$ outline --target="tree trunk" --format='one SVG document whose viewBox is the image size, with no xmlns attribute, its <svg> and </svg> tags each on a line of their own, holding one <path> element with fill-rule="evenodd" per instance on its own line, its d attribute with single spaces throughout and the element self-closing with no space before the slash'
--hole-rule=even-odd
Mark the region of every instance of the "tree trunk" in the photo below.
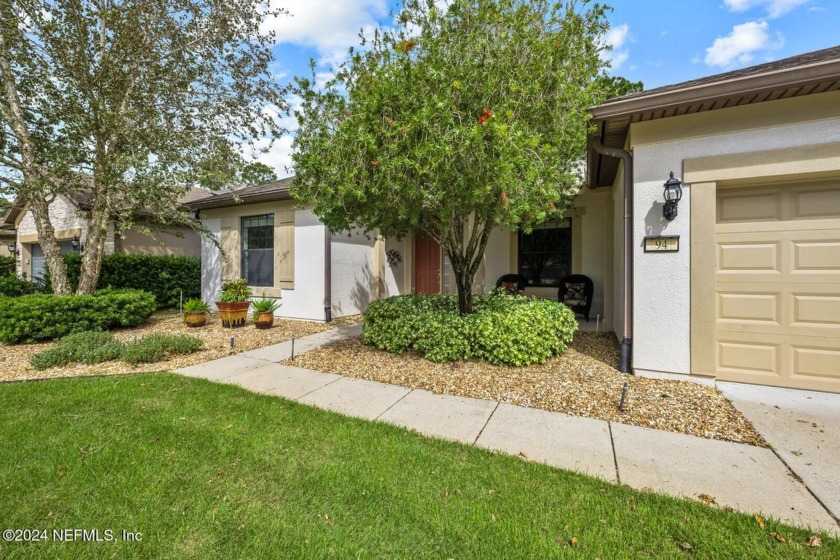
<svg viewBox="0 0 840 560">
<path fill-rule="evenodd" d="M 49 205 L 43 196 L 36 195 L 29 202 L 38 235 L 38 239 L 48 267 L 53 293 L 57 296 L 68 295 L 71 291 L 66 271 L 66 266 L 64 261 L 49 218 Z"/>
<path fill-rule="evenodd" d="M 107 209 L 107 204 L 99 204 L 92 212 L 89 220 L 84 253 L 81 264 L 79 283 L 76 293 L 80 295 L 91 294 L 95 291 L 100 272 L 107 234 L 109 213 Z"/>
<path fill-rule="evenodd" d="M 472 298 L 474 277 L 482 261 L 491 230 L 493 226 L 491 220 L 485 217 L 475 217 L 472 226 L 469 241 L 465 244 L 464 229 L 466 218 L 462 217 L 454 220 L 446 239 L 445 246 L 452 267 L 458 293 L 459 313 L 465 315 L 473 312 Z"/>
</svg>

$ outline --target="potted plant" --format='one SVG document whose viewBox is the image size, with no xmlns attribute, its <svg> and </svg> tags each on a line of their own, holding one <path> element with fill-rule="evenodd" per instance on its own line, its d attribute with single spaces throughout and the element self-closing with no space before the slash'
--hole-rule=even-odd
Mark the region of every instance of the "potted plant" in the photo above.
<svg viewBox="0 0 840 560">
<path fill-rule="evenodd" d="M 252 315 L 252 319 L 257 329 L 267 329 L 273 326 L 274 316 L 274 311 L 281 305 L 277 300 L 265 298 L 263 299 L 252 301 L 253 310 Z"/>
<path fill-rule="evenodd" d="M 209 305 L 201 299 L 194 298 L 186 301 L 183 306 L 184 320 L 188 327 L 200 327 L 206 325 L 207 319 L 207 314 L 209 310 Z"/>
<path fill-rule="evenodd" d="M 247 314 L 250 303 L 251 291 L 244 278 L 239 279 L 225 282 L 222 287 L 222 292 L 219 299 L 216 303 L 223 328 L 237 328 L 245 325 L 247 320 Z"/>
</svg>

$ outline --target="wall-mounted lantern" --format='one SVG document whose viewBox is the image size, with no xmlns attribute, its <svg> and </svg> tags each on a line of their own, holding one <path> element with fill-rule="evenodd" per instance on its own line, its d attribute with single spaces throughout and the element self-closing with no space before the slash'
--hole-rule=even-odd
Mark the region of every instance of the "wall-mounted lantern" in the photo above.
<svg viewBox="0 0 840 560">
<path fill-rule="evenodd" d="M 80 241 L 78 236 L 76 235 L 75 234 L 71 240 L 71 245 L 74 251 L 75 250 L 79 250 L 80 246 Z"/>
<path fill-rule="evenodd" d="M 674 177 L 674 173 L 670 171 L 670 178 L 664 183 L 664 195 L 665 203 L 663 209 L 663 215 L 666 220 L 673 221 L 677 215 L 677 205 L 681 198 L 682 194 L 681 182 Z"/>
<path fill-rule="evenodd" d="M 17 255 L 18 254 L 18 250 L 15 241 L 10 241 L 7 246 L 9 253 L 13 255 Z"/>
</svg>

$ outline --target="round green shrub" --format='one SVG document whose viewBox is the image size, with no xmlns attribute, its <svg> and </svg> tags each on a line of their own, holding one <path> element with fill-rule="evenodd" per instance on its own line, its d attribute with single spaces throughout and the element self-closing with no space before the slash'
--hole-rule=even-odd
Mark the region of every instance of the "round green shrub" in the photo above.
<svg viewBox="0 0 840 560">
<path fill-rule="evenodd" d="M 439 362 L 476 359 L 499 365 L 522 366 L 543 362 L 564 352 L 571 341 L 578 326 L 572 311 L 563 305 L 553 301 L 523 296 L 495 293 L 484 296 L 476 296 L 473 301 L 475 313 L 464 316 L 458 314 L 457 298 L 453 295 L 413 295 L 397 296 L 372 302 L 364 315 L 363 342 L 389 352 L 401 353 L 412 348 L 430 360 Z"/>
</svg>

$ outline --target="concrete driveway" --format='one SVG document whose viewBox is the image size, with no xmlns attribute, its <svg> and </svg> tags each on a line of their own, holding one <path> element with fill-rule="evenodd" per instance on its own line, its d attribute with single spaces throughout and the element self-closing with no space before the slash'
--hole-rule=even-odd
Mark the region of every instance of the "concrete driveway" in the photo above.
<svg viewBox="0 0 840 560">
<path fill-rule="evenodd" d="M 724 382 L 718 382 L 717 386 L 744 415 L 771 445 L 779 458 L 801 479 L 808 489 L 836 520 L 840 517 L 840 437 L 837 432 L 840 425 L 840 394 L 827 393 Z"/>
</svg>

